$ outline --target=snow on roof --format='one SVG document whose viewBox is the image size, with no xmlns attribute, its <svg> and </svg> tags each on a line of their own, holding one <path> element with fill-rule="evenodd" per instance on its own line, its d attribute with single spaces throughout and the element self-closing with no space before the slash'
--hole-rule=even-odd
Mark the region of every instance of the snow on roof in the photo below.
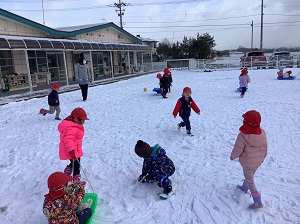
<svg viewBox="0 0 300 224">
<path fill-rule="evenodd" d="M 85 29 L 97 26 L 105 25 L 106 24 L 110 24 L 108 23 L 98 23 L 94 24 L 90 24 L 80 25 L 73 26 L 61 27 L 53 28 L 59 31 L 64 31 L 69 32 Z"/>
<path fill-rule="evenodd" d="M 143 42 L 158 42 L 158 41 L 148 38 L 144 38 L 139 36 L 135 36 Z"/>
</svg>

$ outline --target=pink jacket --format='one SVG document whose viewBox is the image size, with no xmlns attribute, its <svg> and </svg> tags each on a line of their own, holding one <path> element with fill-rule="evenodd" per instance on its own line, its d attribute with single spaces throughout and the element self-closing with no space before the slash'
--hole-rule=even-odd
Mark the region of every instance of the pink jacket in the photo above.
<svg viewBox="0 0 300 224">
<path fill-rule="evenodd" d="M 81 125 L 67 120 L 63 120 L 58 126 L 58 130 L 60 133 L 59 155 L 59 156 L 61 160 L 67 160 L 71 159 L 69 152 L 75 150 L 75 154 L 77 158 L 81 157 L 85 154 L 83 154 L 82 145 L 82 141 L 84 134 L 84 127 Z"/>
<path fill-rule="evenodd" d="M 262 163 L 266 157 L 267 153 L 267 142 L 266 135 L 264 130 L 261 131 L 263 132 L 259 135 L 251 134 L 245 134 L 241 132 L 239 134 L 237 137 L 236 142 L 233 149 L 231 154 L 231 158 L 234 159 L 239 158 L 240 164 L 241 164 L 243 168 L 257 169 Z"/>
</svg>

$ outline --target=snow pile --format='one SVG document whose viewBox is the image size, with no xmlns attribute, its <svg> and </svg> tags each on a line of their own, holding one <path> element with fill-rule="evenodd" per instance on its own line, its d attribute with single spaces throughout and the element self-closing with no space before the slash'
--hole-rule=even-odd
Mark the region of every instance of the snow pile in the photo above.
<svg viewBox="0 0 300 224">
<path fill-rule="evenodd" d="M 277 81 L 277 70 L 261 70 L 249 71 L 251 82 L 244 98 L 240 98 L 237 91 L 239 70 L 204 73 L 181 71 L 173 71 L 174 84 L 167 100 L 151 91 L 159 83 L 154 74 L 106 85 L 90 88 L 87 102 L 82 102 L 80 90 L 60 94 L 62 118 L 66 117 L 75 107 L 83 107 L 91 120 L 85 123 L 85 134 L 83 145 L 85 154 L 82 160 L 82 180 L 89 180 L 93 188 L 100 198 L 94 223 L 197 223 L 214 224 L 235 223 L 300 223 L 299 209 L 300 191 L 299 162 L 300 150 L 299 126 L 300 122 L 299 89 L 299 78 L 292 81 Z M 58 121 L 54 120 L 54 115 L 41 116 L 38 112 L 41 107 L 47 107 L 47 97 L 6 104 L 0 107 L 0 136 L 1 140 L 0 161 L 0 223 L 17 223 L 46 224 L 47 222 L 42 212 L 43 195 L 47 193 L 47 178 L 52 172 L 63 171 L 68 162 L 59 160 L 58 155 L 59 134 L 57 130 Z M 267 133 L 269 149 L 267 158 L 258 171 L 255 178 L 258 189 L 261 191 L 264 208 L 256 212 L 246 209 L 253 199 L 247 194 L 243 194 L 234 187 L 242 182 L 243 176 L 241 167 L 237 161 L 230 161 L 229 156 L 242 122 L 242 114 L 251 109 L 259 111 L 262 116 L 262 126 Z M 174 162 L 176 169 L 175 173 L 171 178 L 176 188 L 175 195 L 165 201 L 160 200 L 157 194 L 163 191 L 154 184 L 143 184 L 136 181 L 141 172 L 143 162 L 134 152 L 134 145 L 140 138 L 151 145 L 160 144 Z M 192 97 L 201 109 L 200 117 L 192 112 L 191 121 L 193 137 L 187 136 L 184 130 L 178 131 L 176 125 L 181 119 L 173 119 L 172 112 L 184 86 L 190 86 L 193 92 Z M 292 69 L 294 74 L 298 73 L 298 69 Z M 92 188 L 88 186 L 86 191 L 91 192 Z M 142 92 L 146 86 L 149 92 Z"/>
</svg>

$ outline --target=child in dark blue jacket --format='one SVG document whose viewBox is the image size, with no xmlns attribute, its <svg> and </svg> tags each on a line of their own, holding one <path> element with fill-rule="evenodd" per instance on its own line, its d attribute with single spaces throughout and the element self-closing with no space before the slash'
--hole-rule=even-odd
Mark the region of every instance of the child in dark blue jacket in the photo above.
<svg viewBox="0 0 300 224">
<path fill-rule="evenodd" d="M 200 114 L 200 109 L 191 97 L 192 91 L 190 87 L 185 87 L 183 90 L 182 96 L 183 97 L 179 98 L 173 111 L 173 115 L 175 119 L 177 115 L 179 112 L 179 115 L 182 119 L 183 121 L 177 125 L 179 132 L 181 129 L 181 127 L 186 127 L 186 130 L 188 135 L 192 135 L 191 131 L 191 127 L 189 118 L 191 113 L 191 109 L 193 109 L 199 116 Z"/>
<path fill-rule="evenodd" d="M 42 113 L 44 117 L 47 113 L 52 114 L 56 111 L 55 119 L 57 120 L 61 120 L 59 116 L 61 110 L 60 109 L 60 104 L 59 100 L 58 91 L 60 87 L 57 83 L 53 83 L 52 86 L 52 90 L 48 96 L 48 98 L 49 110 L 41 109 L 41 113 Z"/>
<path fill-rule="evenodd" d="M 175 171 L 175 167 L 171 159 L 166 155 L 166 151 L 157 144 L 151 148 L 148 143 L 141 141 L 143 140 L 138 140 L 135 147 L 135 153 L 140 157 L 144 158 L 143 166 L 142 170 L 142 174 L 139 176 L 138 181 L 143 183 L 147 182 L 152 183 L 156 182 L 158 186 L 164 188 L 163 194 L 159 195 L 164 198 L 168 198 L 169 196 L 173 195 L 172 186 L 171 180 L 169 178 Z"/>
</svg>

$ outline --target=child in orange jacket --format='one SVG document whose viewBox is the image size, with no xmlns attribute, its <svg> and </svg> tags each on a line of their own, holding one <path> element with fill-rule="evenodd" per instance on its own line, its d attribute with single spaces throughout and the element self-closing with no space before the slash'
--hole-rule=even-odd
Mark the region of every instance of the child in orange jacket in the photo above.
<svg viewBox="0 0 300 224">
<path fill-rule="evenodd" d="M 186 127 L 186 131 L 188 135 L 192 135 L 191 132 L 191 127 L 189 117 L 190 117 L 191 109 L 192 108 L 199 116 L 200 114 L 200 110 L 197 105 L 191 97 L 192 92 L 190 87 L 185 87 L 183 90 L 182 96 L 183 97 L 179 98 L 173 111 L 173 115 L 175 119 L 177 115 L 179 112 L 179 115 L 182 119 L 183 121 L 177 125 L 179 132 L 181 129 L 181 127 Z"/>
</svg>

